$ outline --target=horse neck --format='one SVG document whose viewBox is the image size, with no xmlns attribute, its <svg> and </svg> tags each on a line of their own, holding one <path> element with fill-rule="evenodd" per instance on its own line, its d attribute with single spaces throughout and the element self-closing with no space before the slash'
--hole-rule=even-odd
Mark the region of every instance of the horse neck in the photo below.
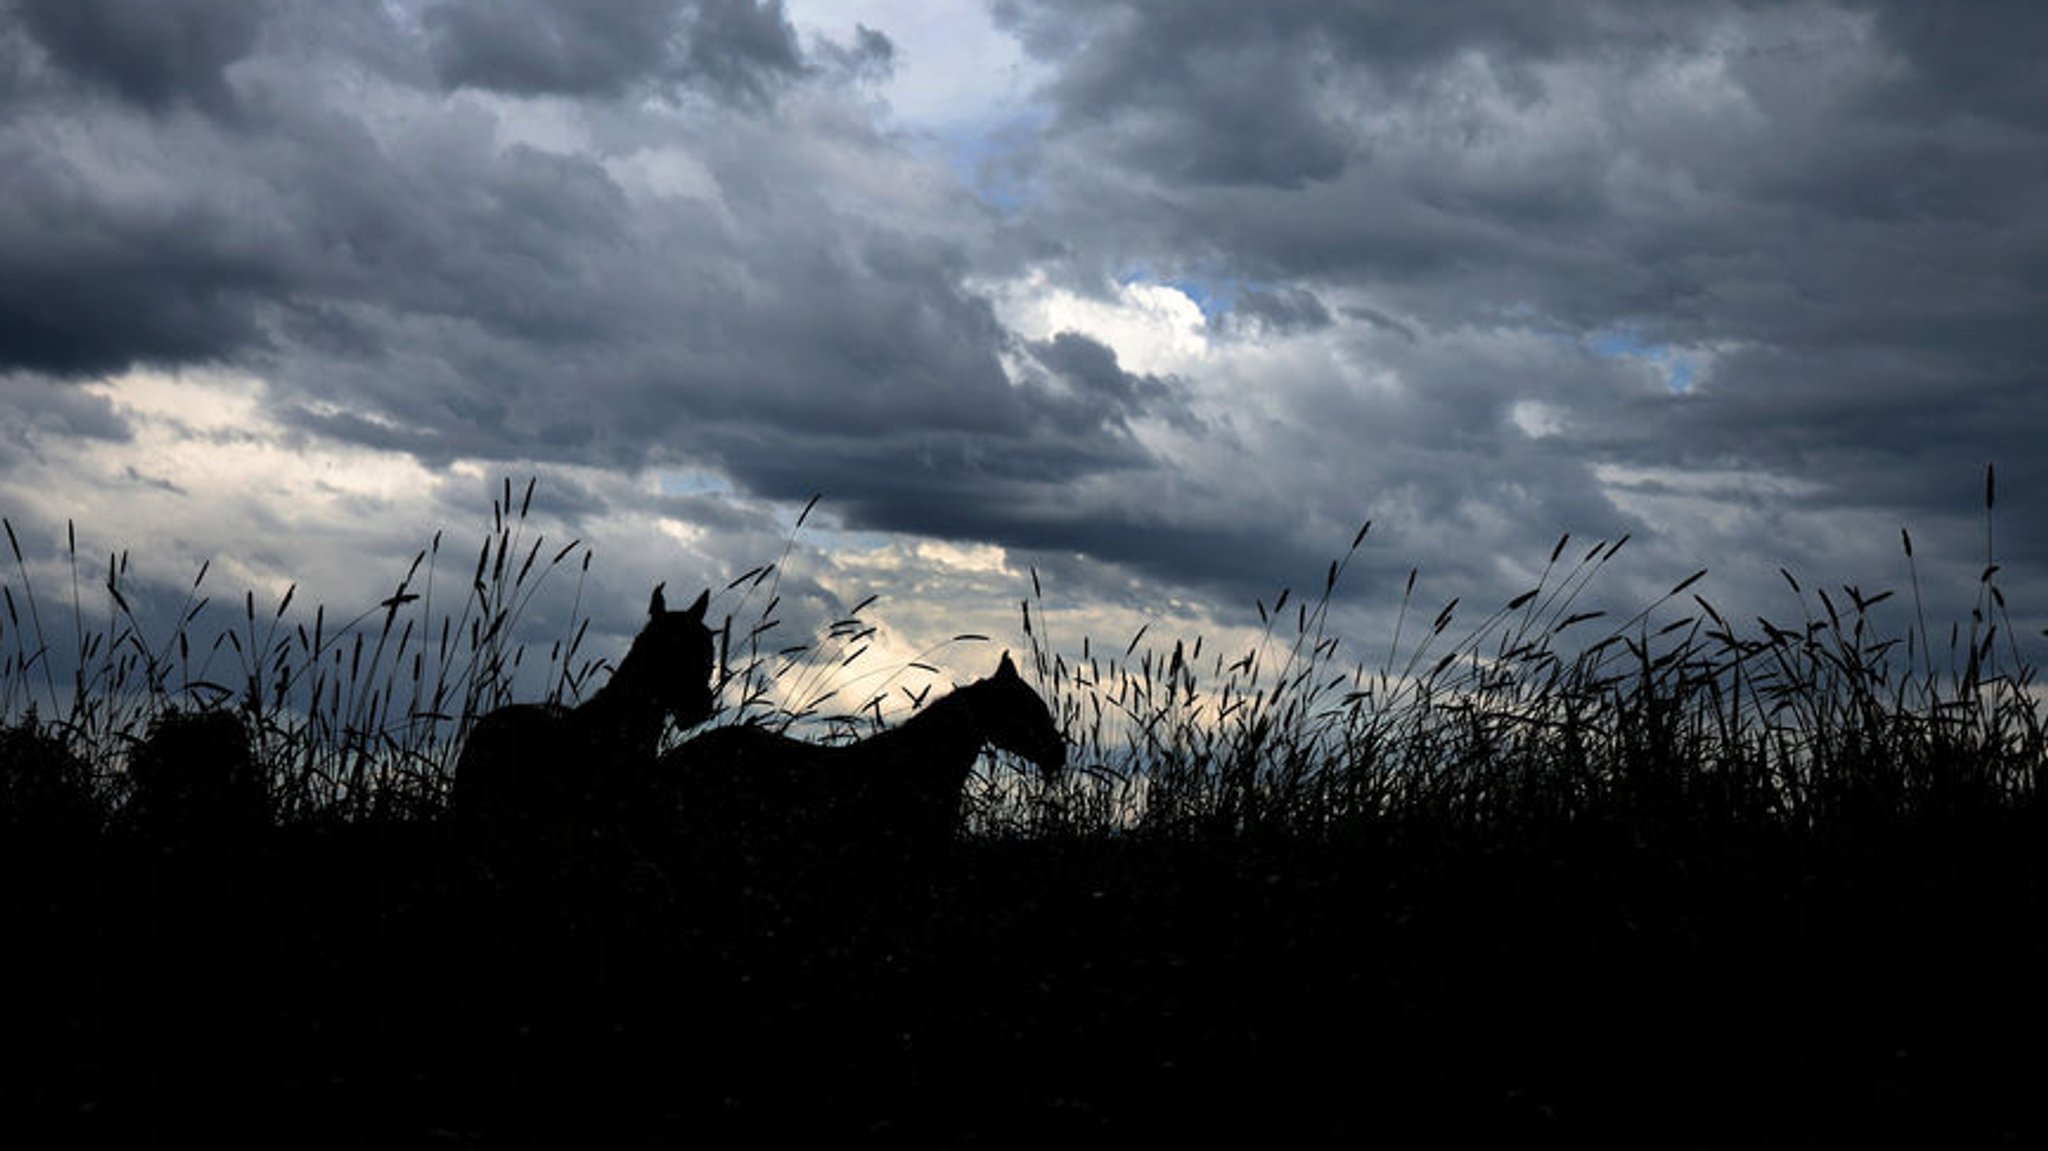
<svg viewBox="0 0 2048 1151">
<path fill-rule="evenodd" d="M 630 661 L 621 664 L 608 682 L 570 713 L 571 721 L 585 738 L 609 734 L 622 747 L 644 750 L 651 754 L 660 739 L 667 718 L 666 707 L 652 685 L 642 685 Z"/>
</svg>

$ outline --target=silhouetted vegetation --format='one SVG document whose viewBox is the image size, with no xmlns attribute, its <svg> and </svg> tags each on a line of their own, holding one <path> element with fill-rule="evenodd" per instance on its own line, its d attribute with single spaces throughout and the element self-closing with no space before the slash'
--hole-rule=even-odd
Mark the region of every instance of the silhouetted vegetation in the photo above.
<svg viewBox="0 0 2048 1151">
<path fill-rule="evenodd" d="M 437 618 L 435 541 L 379 607 L 333 633 L 245 603 L 238 625 L 202 639 L 198 581 L 171 640 L 147 643 L 109 561 L 110 624 L 93 633 L 74 593 L 75 651 L 60 674 L 17 545 L 0 666 L 0 914 L 15 960 L 11 1035 L 33 1068 L 9 1086 L 20 1113 L 78 1136 L 261 1133 L 293 1143 L 600 1144 L 815 1135 L 871 1140 L 1337 1138 L 1446 1145 L 1808 1146 L 1875 1140 L 1949 1146 L 2033 1143 L 2048 1135 L 2037 1097 L 2048 937 L 2038 697 L 1988 556 L 1970 620 L 1931 630 L 1914 580 L 1912 626 L 1892 635 L 1876 619 L 1890 593 L 1791 587 L 1805 614 L 1746 626 L 1724 618 L 1691 577 L 1625 620 L 1583 607 L 1583 591 L 1625 542 L 1558 543 L 1540 583 L 1464 630 L 1453 607 L 1407 611 L 1383 658 L 1353 662 L 1330 627 L 1331 602 L 1365 529 L 1314 595 L 1259 604 L 1264 640 L 1248 653 L 1182 638 L 1071 657 L 1048 648 L 1035 575 L 1020 666 L 1065 732 L 1067 771 L 1045 778 L 1002 756 L 982 761 L 956 839 L 902 867 L 871 853 L 710 853 L 653 801 L 521 860 L 455 832 L 442 797 L 467 727 L 512 697 L 524 659 L 513 626 L 536 585 L 577 554 L 525 535 L 531 486 L 516 506 L 508 486 L 466 591 Z M 762 607 L 752 625 L 726 619 L 716 660 L 726 723 L 844 743 L 878 726 L 879 697 L 827 714 L 813 671 L 857 658 L 866 633 L 857 610 L 808 647 L 764 650 L 778 604 L 771 564 L 725 588 Z M 548 697 L 573 704 L 606 680 L 576 632 L 543 662 Z M 812 811 L 804 836 L 833 834 Z"/>
</svg>

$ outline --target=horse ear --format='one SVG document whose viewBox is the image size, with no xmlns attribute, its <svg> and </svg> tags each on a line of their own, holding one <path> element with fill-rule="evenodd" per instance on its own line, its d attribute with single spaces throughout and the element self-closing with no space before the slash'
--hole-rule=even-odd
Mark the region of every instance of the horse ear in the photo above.
<svg viewBox="0 0 2048 1151">
<path fill-rule="evenodd" d="M 666 612 L 664 594 L 665 582 L 656 586 L 651 596 L 649 610 L 650 617 L 659 617 Z"/>
<path fill-rule="evenodd" d="M 693 603 L 689 608 L 685 610 L 684 614 L 699 622 L 703 619 L 708 608 L 708 601 L 709 591 L 707 587 Z"/>
<path fill-rule="evenodd" d="M 995 674 L 997 676 L 1008 676 L 1014 678 L 1019 677 L 1008 651 L 1004 651 L 999 666 Z"/>
</svg>

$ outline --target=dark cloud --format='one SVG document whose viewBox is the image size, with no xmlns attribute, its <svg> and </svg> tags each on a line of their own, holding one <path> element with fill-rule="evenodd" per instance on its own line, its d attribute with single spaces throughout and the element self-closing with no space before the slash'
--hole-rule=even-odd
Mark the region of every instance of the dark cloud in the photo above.
<svg viewBox="0 0 2048 1151">
<path fill-rule="evenodd" d="M 1797 479 L 1809 510 L 1884 507 L 1906 518 L 1953 516 L 1952 486 L 1928 478 L 1977 474 L 1989 457 L 2010 462 L 2015 485 L 2039 486 L 2033 442 L 2048 425 L 2048 396 L 2037 385 L 2048 360 L 2048 227 L 2027 194 L 2048 179 L 2041 58 L 2048 13 L 2037 5 L 1747 4 L 1260 5 L 1016 0 L 997 9 L 1057 73 L 1046 94 L 1056 108 L 1034 222 L 1059 237 L 1081 282 L 1138 263 L 1169 277 L 1200 271 L 1345 301 L 1336 311 L 1447 349 L 1458 332 L 1496 330 L 1686 358 L 1698 368 L 1689 393 L 1575 387 L 1483 360 L 1426 362 L 1371 341 L 1373 362 L 1413 394 L 1463 397 L 1410 429 L 1426 484 L 1455 492 L 1456 444 L 1475 436 L 1496 443 L 1493 468 L 1531 466 L 1514 448 L 1516 402 L 1542 403 L 1559 421 L 1545 444 L 1581 460 L 1543 477 L 1550 504 L 1599 489 L 1595 468 L 1743 469 Z M 1377 445 L 1389 407 L 1381 394 L 1352 417 Z M 1504 373 L 1503 395 L 1475 404 L 1465 383 L 1489 369 Z M 1270 318 L 1273 300 L 1246 295 L 1222 327 Z"/>
<path fill-rule="evenodd" d="M 263 342 L 256 314 L 262 298 L 286 279 L 275 252 L 265 250 L 261 224 L 252 226 L 195 187 L 173 189 L 164 197 L 137 197 L 100 182 L 61 146 L 30 133 L 0 134 L 0 251 L 5 253 L 6 273 L 0 276 L 0 366 L 74 377 L 114 373 L 136 363 L 195 363 L 224 359 Z M 143 133 L 122 133 L 139 144 L 137 159 L 146 164 L 182 133 L 168 130 L 153 142 Z"/>
<path fill-rule="evenodd" d="M 1963 115 L 2040 128 L 2048 118 L 2048 77 L 2037 64 L 2048 51 L 2048 23 L 2037 5 L 2021 0 L 1993 0 L 1967 5 L 1925 5 L 1903 0 L 1884 0 L 1867 6 L 1875 14 L 1885 43 L 1912 67 L 1912 78 L 1895 91 L 1901 98 L 1887 110 L 1910 115 Z"/>
<path fill-rule="evenodd" d="M 1316 74 L 1328 65 L 1300 52 L 1302 46 L 1266 35 L 1193 47 L 1151 42 L 1133 46 L 1133 54 L 1087 54 L 1069 66 L 1058 86 L 1068 125 L 1078 127 L 1102 116 L 1133 158 L 1164 178 L 1201 184 L 1247 184 L 1294 188 L 1340 175 L 1348 160 L 1347 130 L 1317 109 Z M 1171 100 L 1151 100 L 1151 92 L 1133 92 L 1124 86 L 1133 69 L 1147 75 Z"/>
<path fill-rule="evenodd" d="M 759 97 L 774 78 L 791 76 L 800 68 L 800 53 L 780 0 L 442 0 L 427 7 L 422 18 L 432 36 L 433 59 L 444 83 L 521 94 L 615 96 L 647 85 L 692 84 L 727 97 Z"/>
<path fill-rule="evenodd" d="M 139 107 L 160 112 L 184 102 L 214 113 L 228 112 L 234 104 L 223 72 L 252 49 L 266 16 L 270 0 L 10 0 L 20 25 L 60 68 Z"/>
<path fill-rule="evenodd" d="M 760 95 L 766 80 L 795 74 L 802 61 L 792 28 L 785 15 L 782 0 L 697 0 L 695 19 L 691 27 L 683 57 L 683 75 L 702 79 L 713 89 L 729 95 Z"/>
<path fill-rule="evenodd" d="M 1667 33 L 1636 5 L 1530 4 L 1507 1 L 1416 7 L 1395 2 L 1333 5 L 1306 0 L 1250 5 L 1221 0 L 1134 0 L 1101 4 L 1083 0 L 1001 0 L 992 10 L 1033 50 L 1060 67 L 1049 91 L 1058 112 L 1057 131 L 1112 144 L 1117 159 L 1178 182 L 1294 189 L 1336 177 L 1371 154 L 1369 138 L 1356 123 L 1376 103 L 1457 97 L 1441 89 L 1436 70 L 1463 55 L 1479 55 L 1504 84 L 1522 94 L 1533 87 L 1526 68 L 1563 53 L 1643 45 Z"/>
<path fill-rule="evenodd" d="M 713 424 L 698 430 L 690 456 L 716 465 L 746 489 L 777 500 L 798 501 L 823 492 L 850 526 L 866 530 L 902 531 L 947 540 L 998 543 L 1014 547 L 1077 547 L 1088 530 L 1073 499 L 1074 487 L 1090 478 L 1142 474 L 1154 461 L 1119 432 L 1098 428 L 1076 433 L 1063 422 L 1069 413 L 1055 406 L 1049 417 L 1010 403 L 1010 411 L 1025 418 L 1016 426 L 982 431 L 952 430 L 923 421 L 899 420 L 895 430 L 857 437 L 834 431 L 797 432 L 760 423 Z"/>
</svg>

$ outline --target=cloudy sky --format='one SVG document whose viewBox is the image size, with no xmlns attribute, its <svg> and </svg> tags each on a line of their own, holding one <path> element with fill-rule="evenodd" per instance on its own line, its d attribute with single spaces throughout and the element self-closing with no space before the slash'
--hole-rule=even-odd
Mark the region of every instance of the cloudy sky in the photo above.
<svg viewBox="0 0 2048 1151">
<path fill-rule="evenodd" d="M 374 603 L 438 528 L 472 546 L 503 478 L 539 477 L 535 524 L 597 551 L 584 602 L 615 643 L 658 578 L 692 590 L 778 558 L 806 499 L 825 496 L 788 555 L 792 615 L 815 624 L 874 592 L 888 658 L 904 660 L 958 630 L 1016 644 L 1016 605 L 1039 570 L 1057 643 L 1120 644 L 1141 621 L 1164 633 L 1236 635 L 1283 584 L 1312 590 L 1366 519 L 1374 532 L 1346 574 L 1340 618 L 1369 652 L 1412 566 L 1425 599 L 1492 605 L 1527 587 L 1558 537 L 1634 539 L 1600 583 L 1617 601 L 1645 601 L 1701 566 L 1707 595 L 1735 613 L 1796 616 L 1780 565 L 1812 585 L 1902 586 L 1901 528 L 1911 529 L 1931 614 L 1966 614 L 1985 553 L 1984 467 L 1998 465 L 1997 556 L 2016 611 L 2048 604 L 2048 389 L 2048 10 L 2033 2 L 1611 3 L 1139 0 L 0 0 L 0 506 L 46 581 L 72 519 L 86 553 L 130 550 L 135 581 L 181 589 L 204 561 L 217 596 L 300 590 L 340 611 Z M 953 647 L 939 662 L 985 672 L 994 652 Z"/>
</svg>

